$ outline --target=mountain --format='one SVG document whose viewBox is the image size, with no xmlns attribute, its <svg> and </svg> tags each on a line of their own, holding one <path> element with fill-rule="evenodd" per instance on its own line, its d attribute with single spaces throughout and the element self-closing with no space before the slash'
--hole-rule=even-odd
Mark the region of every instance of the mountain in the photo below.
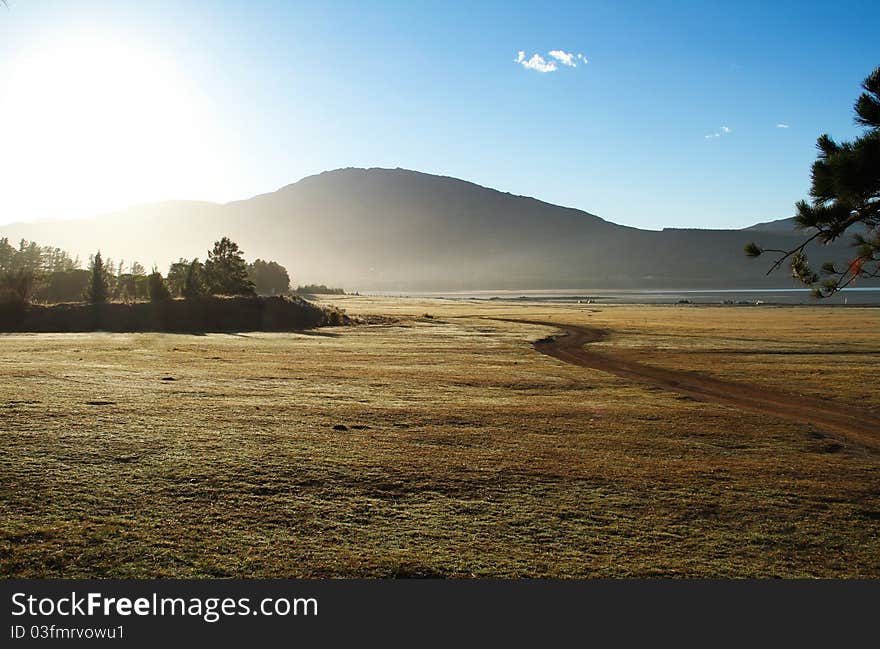
<svg viewBox="0 0 880 649">
<path fill-rule="evenodd" d="M 743 229 L 746 231 L 761 232 L 790 232 L 795 231 L 797 227 L 794 216 L 789 218 L 781 219 L 768 222 L 759 223 Z"/>
<path fill-rule="evenodd" d="M 213 241 L 226 234 L 238 242 L 249 258 L 275 259 L 287 267 L 296 283 L 318 282 L 362 290 L 433 290 L 579 288 L 716 288 L 783 287 L 795 285 L 783 270 L 767 278 L 768 259 L 750 260 L 742 252 L 744 244 L 753 239 L 768 248 L 792 247 L 801 237 L 796 231 L 759 226 L 744 230 L 665 229 L 659 232 L 620 226 L 589 213 L 487 188 L 462 180 L 399 169 L 365 169 L 347 168 L 307 177 L 278 191 L 227 204 L 175 201 L 141 206 L 88 219 L 69 221 L 44 221 L 0 226 L 0 236 L 29 239 L 69 250 L 85 258 L 99 247 L 106 257 L 159 265 L 162 269 L 180 257 L 203 257 Z M 816 261 L 845 259 L 851 252 L 844 243 L 819 250 Z"/>
</svg>

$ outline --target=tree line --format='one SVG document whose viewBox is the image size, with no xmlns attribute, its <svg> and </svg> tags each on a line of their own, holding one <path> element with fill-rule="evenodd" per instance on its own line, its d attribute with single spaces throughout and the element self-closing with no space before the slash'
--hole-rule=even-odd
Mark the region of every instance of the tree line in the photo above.
<svg viewBox="0 0 880 649">
<path fill-rule="evenodd" d="M 150 273 L 137 261 L 127 264 L 122 259 L 117 263 L 110 259 L 105 260 L 100 251 L 89 258 L 88 269 L 82 269 L 79 259 L 58 248 L 47 247 L 23 240 L 15 247 L 5 238 L 0 239 L 0 300 L 59 302 L 86 301 L 97 304 L 112 301 L 158 301 L 175 298 L 195 298 L 212 295 L 252 296 L 257 295 L 283 295 L 290 292 L 290 277 L 288 271 L 277 262 L 258 259 L 249 264 L 245 260 L 243 251 L 227 236 L 214 243 L 203 261 L 182 259 L 172 263 L 165 277 L 154 267 Z"/>
</svg>

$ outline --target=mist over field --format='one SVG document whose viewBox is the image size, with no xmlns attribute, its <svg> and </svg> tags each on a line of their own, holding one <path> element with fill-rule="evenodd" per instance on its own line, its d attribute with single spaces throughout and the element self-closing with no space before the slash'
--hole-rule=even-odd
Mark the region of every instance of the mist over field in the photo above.
<svg viewBox="0 0 880 649">
<path fill-rule="evenodd" d="M 277 191 L 226 204 L 178 201 L 141 206 L 84 220 L 20 223 L 0 226 L 0 234 L 14 241 L 23 238 L 67 249 L 85 259 L 99 247 L 107 258 L 134 260 L 163 269 L 181 257 L 203 256 L 215 237 L 225 234 L 239 242 L 249 258 L 276 259 L 300 282 L 327 282 L 353 290 L 435 290 L 597 288 L 725 288 L 792 287 L 798 284 L 782 273 L 767 277 L 767 264 L 744 257 L 743 246 L 758 234 L 769 248 L 786 248 L 797 244 L 801 236 L 790 221 L 762 225 L 761 231 L 672 229 L 653 231 L 621 226 L 587 212 L 497 191 L 457 179 L 398 169 L 364 169 L 347 168 L 308 177 Z M 841 262 L 853 253 L 847 239 L 822 249 L 822 255 Z"/>
</svg>

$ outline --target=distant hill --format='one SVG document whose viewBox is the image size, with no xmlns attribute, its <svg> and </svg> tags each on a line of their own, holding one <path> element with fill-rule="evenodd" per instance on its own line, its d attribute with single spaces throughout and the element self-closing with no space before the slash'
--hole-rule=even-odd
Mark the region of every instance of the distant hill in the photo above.
<svg viewBox="0 0 880 649">
<path fill-rule="evenodd" d="M 164 271 L 177 257 L 203 257 L 215 239 L 227 234 L 240 243 L 248 258 L 276 259 L 290 270 L 294 283 L 319 283 L 361 290 L 455 290 L 459 289 L 781 287 L 795 285 L 784 271 L 765 278 L 768 260 L 747 260 L 741 249 L 752 238 L 769 248 L 785 248 L 799 240 L 799 233 L 767 223 L 744 230 L 665 229 L 661 233 L 617 225 L 592 214 L 486 188 L 461 180 L 399 169 L 360 169 L 348 168 L 313 175 L 271 193 L 226 204 L 181 201 L 146 205 L 85 220 L 23 223 L 0 226 L 0 235 L 16 240 L 23 237 L 70 250 L 85 257 L 99 247 L 106 257 L 157 265 Z M 815 260 L 845 259 L 851 252 L 844 243 L 821 249 Z"/>
<path fill-rule="evenodd" d="M 790 217 L 788 218 L 760 223 L 754 225 L 743 229 L 743 230 L 757 232 L 793 232 L 798 228 L 794 217 Z"/>
</svg>

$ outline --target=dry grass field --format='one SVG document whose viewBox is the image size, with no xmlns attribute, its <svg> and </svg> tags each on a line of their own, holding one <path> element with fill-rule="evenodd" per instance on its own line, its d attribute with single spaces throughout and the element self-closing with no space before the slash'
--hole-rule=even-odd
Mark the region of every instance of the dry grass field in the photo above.
<svg viewBox="0 0 880 649">
<path fill-rule="evenodd" d="M 343 297 L 328 300 L 354 314 L 385 314 L 395 320 L 381 324 L 322 329 L 300 334 L 181 335 L 163 334 L 0 334 L 0 574 L 9 577 L 697 577 L 880 577 L 880 451 L 822 427 L 694 398 L 660 386 L 562 362 L 536 350 L 532 343 L 557 331 L 551 326 L 499 321 L 493 318 L 556 322 L 604 329 L 608 336 L 588 346 L 602 353 L 627 355 L 642 363 L 801 395 L 880 416 L 876 376 L 880 342 L 880 309 L 557 305 Z"/>
</svg>

